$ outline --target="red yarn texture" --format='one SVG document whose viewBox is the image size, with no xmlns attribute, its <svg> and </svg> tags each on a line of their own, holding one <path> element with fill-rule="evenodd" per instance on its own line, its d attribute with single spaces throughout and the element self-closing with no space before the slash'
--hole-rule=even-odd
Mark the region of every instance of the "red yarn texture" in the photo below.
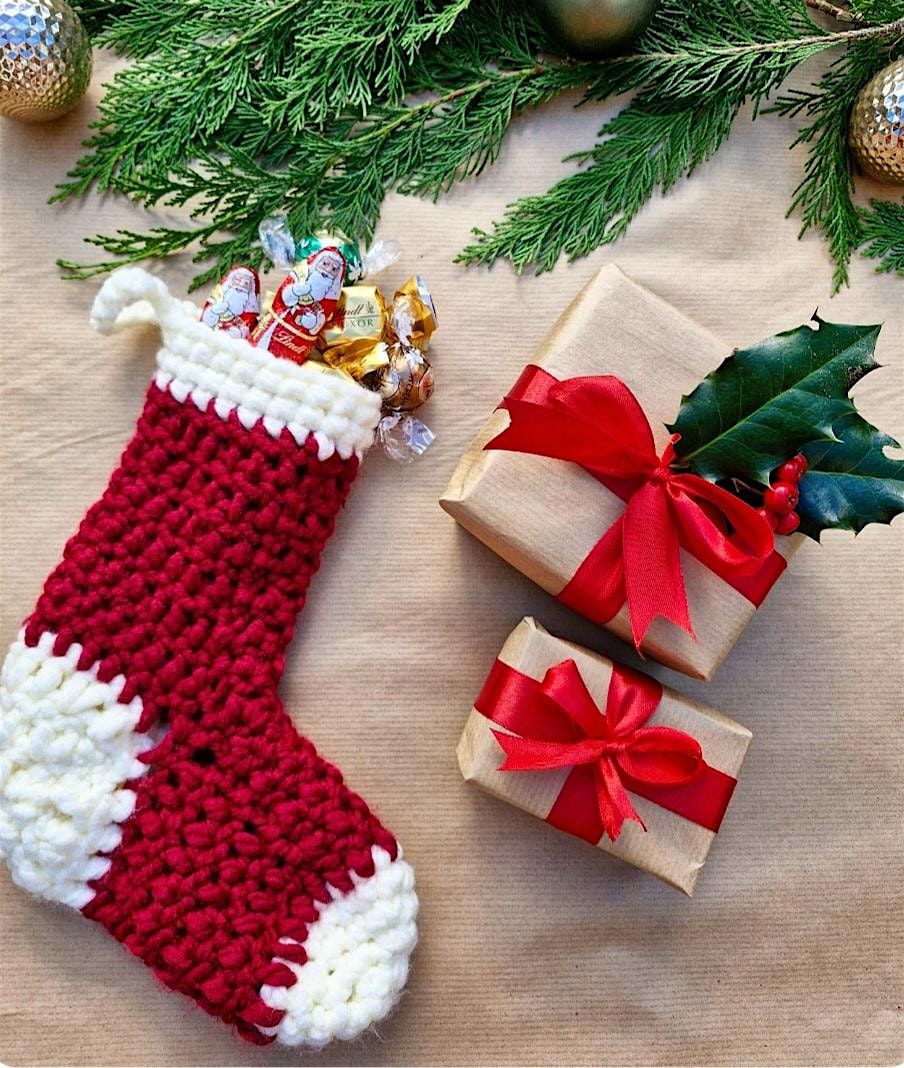
<svg viewBox="0 0 904 1068">
<path fill-rule="evenodd" d="M 297 734 L 276 693 L 296 615 L 359 464 L 357 458 L 319 460 L 313 436 L 300 448 L 287 430 L 275 440 L 259 424 L 249 431 L 231 414 L 228 421 L 151 386 L 138 428 L 101 500 L 91 508 L 50 579 L 26 628 L 26 642 L 33 646 L 47 629 L 59 633 L 54 652 L 62 656 L 74 641 L 83 644 L 80 669 L 99 663 L 101 681 L 124 675 L 123 703 L 139 694 L 144 709 L 139 731 L 164 722 L 169 728 L 158 746 L 142 757 L 151 770 L 130 784 L 138 799 L 108 873 L 92 884 L 97 894 L 83 910 L 147 963 L 165 984 L 188 995 L 257 1044 L 271 1041 L 252 1025 L 275 1026 L 283 1014 L 266 1006 L 257 995 L 262 983 L 290 986 L 296 981 L 289 967 L 269 961 L 275 955 L 303 963 L 304 947 L 277 943 L 285 935 L 303 943 L 319 902 L 330 901 L 327 885 L 350 892 L 351 874 L 372 875 L 374 844 L 396 856 L 396 840 L 344 784 L 340 772 L 318 756 L 311 742 Z"/>
</svg>

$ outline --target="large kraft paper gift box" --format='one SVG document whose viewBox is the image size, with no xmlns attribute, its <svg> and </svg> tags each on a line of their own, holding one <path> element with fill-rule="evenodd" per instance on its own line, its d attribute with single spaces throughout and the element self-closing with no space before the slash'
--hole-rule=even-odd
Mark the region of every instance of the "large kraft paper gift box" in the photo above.
<svg viewBox="0 0 904 1068">
<path fill-rule="evenodd" d="M 751 738 L 750 731 L 720 713 L 684 697 L 639 672 L 624 668 L 603 656 L 553 636 L 528 617 L 509 635 L 471 711 L 457 750 L 461 774 L 487 792 L 650 873 L 690 896 L 721 824 Z M 617 774 L 636 815 L 607 831 L 599 812 L 620 789 L 610 775 Z M 596 786 L 603 771 L 595 757 L 607 747 L 611 754 L 602 803 Z M 655 785 L 664 771 L 687 773 L 689 781 L 675 785 Z M 562 765 L 542 770 L 519 770 L 516 765 L 535 762 L 558 763 Z M 694 748 L 698 763 L 688 770 L 680 761 Z M 623 766 L 640 774 L 640 781 L 624 773 Z M 611 736 L 611 743 L 586 740 Z M 501 771 L 504 762 L 516 767 Z"/>
<path fill-rule="evenodd" d="M 520 452 L 484 450 L 486 445 L 509 426 L 509 413 L 500 407 L 491 415 L 460 461 L 439 503 L 457 522 L 553 596 L 563 594 L 580 566 L 625 508 L 624 500 L 576 463 Z M 674 421 L 681 399 L 730 354 L 731 348 L 611 266 L 604 267 L 580 292 L 548 334 L 532 363 L 561 380 L 593 375 L 617 375 L 637 399 L 651 425 L 659 454 L 670 440 L 664 424 Z M 680 559 L 694 635 L 659 615 L 647 629 L 639 651 L 692 677 L 710 680 L 754 614 L 766 591 L 751 592 L 742 580 L 730 584 L 681 547 Z M 802 543 L 803 536 L 777 537 L 769 575 L 764 585 L 767 590 Z M 630 643 L 633 634 L 626 604 L 602 625 Z"/>
</svg>

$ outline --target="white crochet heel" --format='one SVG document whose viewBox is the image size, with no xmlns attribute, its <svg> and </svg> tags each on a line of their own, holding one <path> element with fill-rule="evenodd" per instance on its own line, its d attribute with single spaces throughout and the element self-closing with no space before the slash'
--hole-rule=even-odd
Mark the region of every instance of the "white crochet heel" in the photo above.
<svg viewBox="0 0 904 1068">
<path fill-rule="evenodd" d="M 118 699 L 125 681 L 122 675 L 106 683 L 98 681 L 96 667 L 81 671 L 77 666 L 83 646 L 73 643 L 62 657 L 53 653 L 56 635 L 47 631 L 33 647 L 26 645 L 21 634 L 8 651 L 0 679 L 0 859 L 6 859 L 14 883 L 45 899 L 81 910 L 95 895 L 88 881 L 102 877 L 112 862 L 105 856 L 118 846 L 122 836 L 121 823 L 131 815 L 137 795 L 122 784 L 146 774 L 148 767 L 136 758 L 155 744 L 149 734 L 134 732 L 143 711 L 140 696 L 123 705 Z"/>
</svg>

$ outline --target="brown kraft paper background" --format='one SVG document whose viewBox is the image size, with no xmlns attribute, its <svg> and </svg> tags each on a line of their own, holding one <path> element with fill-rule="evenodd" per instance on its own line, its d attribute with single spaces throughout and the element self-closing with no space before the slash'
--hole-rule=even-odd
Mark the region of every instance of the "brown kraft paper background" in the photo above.
<svg viewBox="0 0 904 1068">
<path fill-rule="evenodd" d="M 867 260 L 854 259 L 852 288 L 830 300 L 830 263 L 817 236 L 797 242 L 798 220 L 783 217 L 804 161 L 792 119 L 741 116 L 728 144 L 692 177 L 642 210 L 625 241 L 540 277 L 517 277 L 507 265 L 471 271 L 451 262 L 475 225 L 489 226 L 512 197 L 541 191 L 574 168 L 560 157 L 586 147 L 622 101 L 574 110 L 575 96 L 516 120 L 497 165 L 436 203 L 391 196 L 378 235 L 400 240 L 404 256 L 382 283 L 388 292 L 417 269 L 436 297 L 440 326 L 431 347 L 438 388 L 422 415 L 439 436 L 422 461 L 402 470 L 376 454 L 368 458 L 330 541 L 289 652 L 281 693 L 294 720 L 398 835 L 416 871 L 421 899 L 420 935 L 407 995 L 377 1035 L 319 1053 L 251 1047 L 156 980 L 100 927 L 23 894 L 0 867 L 0 1060 L 12 1065 L 166 1066 L 892 1064 L 904 1059 L 902 768 L 904 521 L 868 528 L 856 539 L 837 531 L 798 556 L 710 684 L 637 659 L 626 643 L 569 611 L 459 527 L 436 504 L 462 453 L 571 299 L 608 261 L 730 345 L 747 345 L 806 320 L 815 308 L 837 322 L 886 322 L 876 353 L 883 366 L 855 388 L 867 419 L 904 437 L 901 279 L 875 275 Z M 463 782 L 454 756 L 465 716 L 507 634 L 524 615 L 536 615 L 552 632 L 638 667 L 750 728 L 754 735 L 726 822 L 692 901 L 619 859 L 587 847 Z M 111 64 L 102 55 L 86 103 L 58 123 L 31 128 L 0 119 L 0 266 L 4 283 L 0 436 L 0 643 L 10 643 L 87 507 L 102 491 L 140 411 L 158 340 L 152 329 L 99 339 L 87 326 L 97 282 L 62 282 L 53 260 L 93 258 L 82 236 L 184 221 L 174 212 L 154 216 L 116 197 L 48 208 L 46 198 L 76 157 Z M 181 257 L 152 268 L 183 292 L 194 269 Z M 861 181 L 864 195 L 890 191 Z"/>
<path fill-rule="evenodd" d="M 552 595 L 561 592 L 608 528 L 624 512 L 624 501 L 577 465 L 545 457 L 483 448 L 510 423 L 507 411 L 495 411 L 465 452 L 440 503 L 464 527 Z M 659 454 L 669 439 L 665 424 L 674 420 L 682 396 L 688 394 L 732 349 L 626 277 L 615 265 L 606 265 L 575 298 L 531 359 L 560 380 L 591 374 L 615 374 L 633 391 L 651 424 Z M 684 549 L 679 552 L 695 637 L 660 616 L 653 621 L 641 646 L 644 654 L 696 678 L 710 679 L 757 610 L 750 601 Z M 626 606 L 605 626 L 625 641 L 632 642 L 629 612 Z M 776 538 L 776 550 L 789 559 L 805 540 L 801 535 Z"/>
<path fill-rule="evenodd" d="M 691 896 L 717 834 L 632 793 L 631 800 L 646 829 L 635 821 L 626 820 L 615 842 L 604 835 L 596 846 L 655 875 Z M 545 820 L 572 769 L 568 768 L 526 773 L 498 771 L 505 754 L 491 732 L 498 727 L 474 707 L 468 717 L 457 753 L 462 776 L 496 797 Z M 605 711 L 612 661 L 550 634 L 532 618 L 526 618 L 511 632 L 497 657 L 501 662 L 541 682 L 548 668 L 567 659 L 573 659 L 598 709 Z M 705 762 L 738 780 L 752 732 L 728 718 L 665 687 L 661 700 L 647 724 L 665 725 L 686 732 L 700 742 Z"/>
</svg>

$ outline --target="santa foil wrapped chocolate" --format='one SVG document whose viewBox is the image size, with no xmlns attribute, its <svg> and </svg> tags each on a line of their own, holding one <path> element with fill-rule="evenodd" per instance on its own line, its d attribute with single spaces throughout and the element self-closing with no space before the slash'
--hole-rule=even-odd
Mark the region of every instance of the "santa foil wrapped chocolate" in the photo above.
<svg viewBox="0 0 904 1068">
<path fill-rule="evenodd" d="M 439 502 L 461 525 L 559 600 L 635 645 L 642 654 L 699 679 L 711 678 L 803 540 L 800 535 L 776 537 L 767 519 L 732 492 L 679 468 L 666 424 L 674 420 L 682 398 L 729 355 L 731 348 L 628 279 L 615 266 L 607 266 L 577 295 L 462 458 Z"/>
<path fill-rule="evenodd" d="M 361 274 L 360 256 L 356 247 L 341 235 L 324 234 L 315 235 L 303 242 L 296 250 L 297 261 L 281 283 L 272 300 L 269 308 L 261 318 L 250 339 L 254 346 L 299 363 L 305 362 L 311 354 L 322 331 L 333 319 L 344 283 L 356 280 Z"/>
<path fill-rule="evenodd" d="M 237 266 L 229 271 L 215 287 L 202 308 L 201 321 L 211 329 L 223 331 L 233 337 L 248 339 L 258 324 L 261 309 L 260 302 L 260 283 L 257 271 L 247 266 Z"/>
</svg>

